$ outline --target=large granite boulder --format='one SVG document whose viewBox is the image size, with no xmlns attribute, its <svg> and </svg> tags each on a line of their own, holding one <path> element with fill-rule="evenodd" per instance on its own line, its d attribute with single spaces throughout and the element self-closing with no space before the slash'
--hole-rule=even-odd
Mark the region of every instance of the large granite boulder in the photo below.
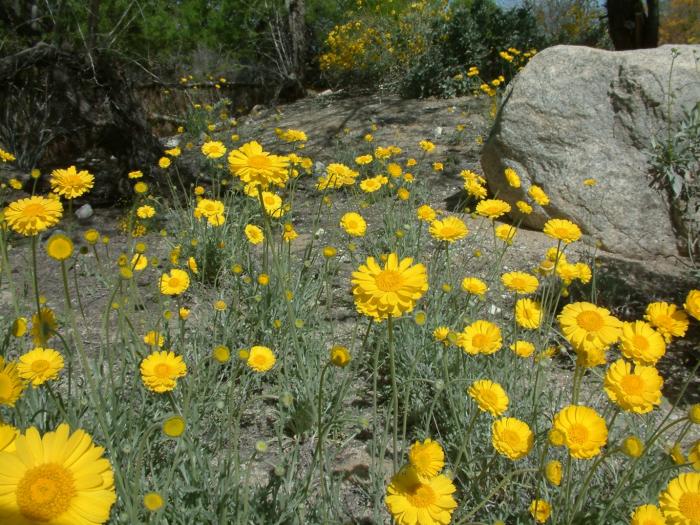
<svg viewBox="0 0 700 525">
<path fill-rule="evenodd" d="M 677 255 L 682 242 L 675 231 L 667 193 L 652 187 L 647 153 L 653 138 L 667 131 L 669 94 L 673 95 L 670 120 L 677 123 L 700 99 L 700 73 L 693 53 L 700 53 L 700 46 L 673 46 L 679 51 L 671 76 L 672 46 L 624 52 L 613 52 L 575 46 L 555 46 L 538 53 L 508 87 L 494 127 L 482 151 L 481 163 L 491 190 L 509 201 L 526 200 L 528 190 L 533 184 L 542 187 L 552 200 L 546 207 L 536 206 L 532 214 L 523 216 L 514 208 L 514 219 L 522 219 L 524 225 L 539 229 L 548 218 L 569 218 L 581 226 L 585 234 L 598 241 L 604 250 L 639 259 Z M 523 181 L 520 188 L 510 188 L 503 174 L 506 167 L 514 168 Z M 585 185 L 584 180 L 593 178 L 595 185 Z"/>
</svg>

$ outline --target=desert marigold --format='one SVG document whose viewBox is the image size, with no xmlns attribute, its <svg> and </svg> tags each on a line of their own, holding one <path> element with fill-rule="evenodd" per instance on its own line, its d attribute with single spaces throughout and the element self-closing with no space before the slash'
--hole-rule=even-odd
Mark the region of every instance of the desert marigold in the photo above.
<svg viewBox="0 0 700 525">
<path fill-rule="evenodd" d="M 188 289 L 190 282 L 190 278 L 186 271 L 178 269 L 172 269 L 169 273 L 162 274 L 160 281 L 160 290 L 163 295 L 179 295 L 183 293 Z"/>
<path fill-rule="evenodd" d="M 504 171 L 504 175 L 509 185 L 514 188 L 520 188 L 521 184 L 520 178 L 515 170 L 511 168 L 506 168 Z"/>
<path fill-rule="evenodd" d="M 13 426 L 8 424 L 0 423 L 0 452 L 12 452 L 16 451 L 15 442 L 19 434 L 19 430 Z"/>
<path fill-rule="evenodd" d="M 100 239 L 100 235 L 98 231 L 94 229 L 90 229 L 86 231 L 85 231 L 83 235 L 85 239 L 88 243 L 92 245 L 96 244 L 99 240 Z"/>
<path fill-rule="evenodd" d="M 58 378 L 59 372 L 64 368 L 64 360 L 61 354 L 54 349 L 38 347 L 20 356 L 17 366 L 18 375 L 23 379 L 29 381 L 33 387 L 39 386 L 50 380 L 54 380 Z"/>
<path fill-rule="evenodd" d="M 547 501 L 540 499 L 536 499 L 531 502 L 528 510 L 537 523 L 545 523 L 549 518 L 551 514 L 551 505 Z"/>
<path fill-rule="evenodd" d="M 36 346 L 44 346 L 46 342 L 56 334 L 58 326 L 55 315 L 52 309 L 45 307 L 40 309 L 40 313 L 32 315 L 32 327 L 30 333 Z"/>
<path fill-rule="evenodd" d="M 341 368 L 345 367 L 349 364 L 351 360 L 351 356 L 349 351 L 347 347 L 340 345 L 334 345 L 329 351 L 329 357 L 330 363 L 334 366 Z"/>
<path fill-rule="evenodd" d="M 511 344 L 510 348 L 516 355 L 520 357 L 525 358 L 532 356 L 535 350 L 534 344 L 528 341 L 519 340 Z"/>
<path fill-rule="evenodd" d="M 85 170 L 77 171 L 75 166 L 71 166 L 65 169 L 59 169 L 53 170 L 49 181 L 53 192 L 67 199 L 73 199 L 81 196 L 94 187 L 94 176 Z"/>
<path fill-rule="evenodd" d="M 533 293 L 537 289 L 539 282 L 535 276 L 524 272 L 515 271 L 506 273 L 501 276 L 501 281 L 505 287 L 519 294 L 528 294 Z"/>
<path fill-rule="evenodd" d="M 361 190 L 366 193 L 373 193 L 381 189 L 384 185 L 388 183 L 388 178 L 382 175 L 378 175 L 373 177 L 367 178 L 361 181 L 360 186 Z"/>
<path fill-rule="evenodd" d="M 4 150 L 0 148 L 0 161 L 5 162 L 12 162 L 16 160 L 16 157 L 11 153 Z"/>
<path fill-rule="evenodd" d="M 72 256 L 74 248 L 73 242 L 68 236 L 58 233 L 54 233 L 48 240 L 46 244 L 46 253 L 53 259 L 59 261 L 63 261 L 68 259 Z"/>
<path fill-rule="evenodd" d="M 513 242 L 517 233 L 517 228 L 511 225 L 507 224 L 501 224 L 495 228 L 494 233 L 497 238 L 501 240 L 508 245 L 511 245 Z"/>
<path fill-rule="evenodd" d="M 675 337 L 681 337 L 685 335 L 689 324 L 688 318 L 685 312 L 679 309 L 676 305 L 665 302 L 653 302 L 648 305 L 645 312 L 645 319 L 663 336 L 668 344 Z"/>
<path fill-rule="evenodd" d="M 269 216 L 275 218 L 279 218 L 283 216 L 286 211 L 283 202 L 282 198 L 278 195 L 272 192 L 267 191 L 263 191 L 261 200 L 264 208 L 265 213 Z"/>
<path fill-rule="evenodd" d="M 231 353 L 229 348 L 224 345 L 217 345 L 212 352 L 212 357 L 219 363 L 223 364 L 229 361 Z"/>
<path fill-rule="evenodd" d="M 445 455 L 443 449 L 439 443 L 428 438 L 422 442 L 418 441 L 411 445 L 408 456 L 410 464 L 418 476 L 423 479 L 436 477 L 445 465 Z"/>
<path fill-rule="evenodd" d="M 16 452 L 0 452 L 0 469 L 2 481 L 0 488 L 0 522 L 16 524 L 55 523 L 77 525 L 96 525 L 105 523 L 109 520 L 111 507 L 116 501 L 113 470 L 108 460 L 103 457 L 104 449 L 94 444 L 90 435 L 79 429 L 71 434 L 69 425 L 63 423 L 54 431 L 41 435 L 34 426 L 15 439 Z"/>
<path fill-rule="evenodd" d="M 663 385 L 663 379 L 654 367 L 639 365 L 634 366 L 620 358 L 608 368 L 604 380 L 604 389 L 610 400 L 624 410 L 639 414 L 650 412 L 661 402 L 661 389 Z"/>
<path fill-rule="evenodd" d="M 220 158 L 225 155 L 227 150 L 225 146 L 222 142 L 218 141 L 208 141 L 203 144 L 201 148 L 202 154 L 209 158 L 214 159 Z"/>
<path fill-rule="evenodd" d="M 288 169 L 290 160 L 286 157 L 274 155 L 264 151 L 261 145 L 254 140 L 245 144 L 238 149 L 231 151 L 228 157 L 229 170 L 245 184 L 257 186 L 266 189 L 271 186 L 283 187 L 289 176 Z"/>
<path fill-rule="evenodd" d="M 367 226 L 365 220 L 359 213 L 353 212 L 348 212 L 343 215 L 340 220 L 340 225 L 347 234 L 357 237 L 361 237 L 365 235 Z"/>
<path fill-rule="evenodd" d="M 567 244 L 577 241 L 581 236 L 581 231 L 578 225 L 568 220 L 562 219 L 550 219 L 544 224 L 543 233 L 548 236 L 554 239 L 559 240 Z"/>
<path fill-rule="evenodd" d="M 479 202 L 476 207 L 476 214 L 492 219 L 497 218 L 511 211 L 511 207 L 507 202 L 497 199 L 486 199 Z"/>
<path fill-rule="evenodd" d="M 692 446 L 688 453 L 688 459 L 692 466 L 694 470 L 700 472 L 700 440 L 697 440 Z"/>
<path fill-rule="evenodd" d="M 352 186 L 355 182 L 360 173 L 343 164 L 337 163 L 331 163 L 326 168 L 326 175 L 319 178 L 315 188 L 319 190 L 334 189 L 341 188 L 345 186 Z"/>
<path fill-rule="evenodd" d="M 434 220 L 430 225 L 429 232 L 435 239 L 451 243 L 466 237 L 468 233 L 468 229 L 465 223 L 457 217 L 450 216 L 440 220 Z"/>
<path fill-rule="evenodd" d="M 506 417 L 494 421 L 492 425 L 492 443 L 497 452 L 506 457 L 512 460 L 517 460 L 522 458 L 529 454 L 533 446 L 534 439 L 534 435 L 527 423 L 516 418 Z"/>
<path fill-rule="evenodd" d="M 247 224 L 244 229 L 244 233 L 249 242 L 254 245 L 261 244 L 264 240 L 264 235 L 262 230 L 258 227 L 251 224 Z"/>
<path fill-rule="evenodd" d="M 516 201 L 516 206 L 520 212 L 526 215 L 528 215 L 532 213 L 533 209 L 531 205 L 523 201 Z"/>
<path fill-rule="evenodd" d="M 669 525 L 697 525 L 700 521 L 700 473 L 683 473 L 669 482 L 665 490 L 660 493 L 659 498 L 659 506 L 664 517 Z"/>
<path fill-rule="evenodd" d="M 413 467 L 407 465 L 392 477 L 387 489 L 385 503 L 389 511 L 398 525 L 446 525 L 450 522 L 452 513 L 458 507 L 453 495 L 457 489 L 446 475 L 439 475 L 426 479 L 419 476 Z"/>
<path fill-rule="evenodd" d="M 162 393 L 171 391 L 176 387 L 177 379 L 185 376 L 187 372 L 187 368 L 182 358 L 171 351 L 157 351 L 148 355 L 141 363 L 140 367 L 141 377 L 144 384 L 149 390 L 158 393 Z"/>
<path fill-rule="evenodd" d="M 515 306 L 515 319 L 517 324 L 521 327 L 527 329 L 536 329 L 540 326 L 542 319 L 542 311 L 540 303 L 527 298 L 521 298 L 516 301 Z"/>
<path fill-rule="evenodd" d="M 687 295 L 683 306 L 686 312 L 700 322 L 700 290 L 694 289 L 689 291 Z"/>
<path fill-rule="evenodd" d="M 620 339 L 620 348 L 623 355 L 629 359 L 633 360 L 637 363 L 647 365 L 653 365 L 666 353 L 666 343 L 663 337 L 650 325 L 643 321 L 623 322 Z"/>
<path fill-rule="evenodd" d="M 664 517 L 659 508 L 651 504 L 646 504 L 638 507 L 632 512 L 630 519 L 630 525 L 667 525 L 666 519 Z"/>
<path fill-rule="evenodd" d="M 502 347 L 502 339 L 500 329 L 496 324 L 483 320 L 478 320 L 464 328 L 462 332 L 457 335 L 457 345 L 466 353 L 472 355 L 483 354 L 488 355 L 497 352 Z"/>
<path fill-rule="evenodd" d="M 148 259 L 145 255 L 137 253 L 132 258 L 130 264 L 130 268 L 134 271 L 142 271 L 147 267 L 148 263 Z"/>
<path fill-rule="evenodd" d="M 620 446 L 622 452 L 626 455 L 632 458 L 637 458 L 641 456 L 644 451 L 644 444 L 640 439 L 635 436 L 627 436 L 622 442 Z"/>
<path fill-rule="evenodd" d="M 485 282 L 478 278 L 474 277 L 466 277 L 461 281 L 461 286 L 462 290 L 466 292 L 474 295 L 483 296 L 488 289 L 488 287 Z"/>
<path fill-rule="evenodd" d="M 20 397 L 24 389 L 25 384 L 19 376 L 18 367 L 16 362 L 8 362 L 0 355 L 0 405 L 5 405 L 10 407 L 14 407 L 16 402 Z"/>
<path fill-rule="evenodd" d="M 137 217 L 143 219 L 147 219 L 151 218 L 155 216 L 155 210 L 152 206 L 148 205 L 144 205 L 137 208 L 136 213 Z"/>
<path fill-rule="evenodd" d="M 601 350 L 606 348 L 618 341 L 621 331 L 621 322 L 610 314 L 608 310 L 587 302 L 577 302 L 566 305 L 558 316 L 558 320 L 564 335 L 577 351 Z"/>
<path fill-rule="evenodd" d="M 163 334 L 155 330 L 151 330 L 146 333 L 143 337 L 143 341 L 147 346 L 161 348 L 165 343 L 165 338 Z"/>
<path fill-rule="evenodd" d="M 173 415 L 168 417 L 162 422 L 161 427 L 162 432 L 168 437 L 173 438 L 177 438 L 181 436 L 185 431 L 187 427 L 187 422 L 182 416 L 178 415 Z"/>
<path fill-rule="evenodd" d="M 60 201 L 55 199 L 38 196 L 33 196 L 28 198 L 20 199 L 9 204 L 4 211 L 4 218 L 11 229 L 17 233 L 27 236 L 32 236 L 42 232 L 58 223 L 62 216 L 63 212 L 63 207 Z"/>
<path fill-rule="evenodd" d="M 128 175 L 127 175 L 129 179 L 138 179 L 143 177 L 143 172 L 139 170 L 136 170 L 129 172 Z"/>
<path fill-rule="evenodd" d="M 539 186 L 533 185 L 528 189 L 528 194 L 535 202 L 541 206 L 545 206 L 549 204 L 550 200 L 546 193 Z"/>
<path fill-rule="evenodd" d="M 545 468 L 545 476 L 548 481 L 555 486 L 559 486 L 561 482 L 562 476 L 562 463 L 558 460 L 551 460 L 546 463 Z"/>
<path fill-rule="evenodd" d="M 474 381 L 467 391 L 468 395 L 474 400 L 481 411 L 490 413 L 494 417 L 500 416 L 508 409 L 509 403 L 509 398 L 507 394 L 500 384 L 486 379 Z"/>
<path fill-rule="evenodd" d="M 600 454 L 601 448 L 607 443 L 608 430 L 604 419 L 593 408 L 577 405 L 571 405 L 564 408 L 557 413 L 553 422 L 553 430 L 563 437 L 563 445 L 567 447 L 571 456 L 577 459 L 589 459 Z"/>
<path fill-rule="evenodd" d="M 373 257 L 369 257 L 352 275 L 352 288 L 357 310 L 361 313 L 379 320 L 390 317 L 399 317 L 408 312 L 412 311 L 416 303 L 428 289 L 428 282 L 426 269 L 423 264 L 413 264 L 413 258 L 406 258 L 399 260 L 397 253 L 390 253 L 384 267 L 380 267 Z"/>
<path fill-rule="evenodd" d="M 248 367 L 255 371 L 260 373 L 269 371 L 274 365 L 276 361 L 276 357 L 271 349 L 265 346 L 256 345 L 250 348 L 247 359 L 246 360 Z"/>
<path fill-rule="evenodd" d="M 419 207 L 416 212 L 417 218 L 422 221 L 430 223 L 436 219 L 436 213 L 434 209 L 428 205 L 424 204 Z"/>
<path fill-rule="evenodd" d="M 170 158 L 164 156 L 164 157 L 159 158 L 158 162 L 158 166 L 162 169 L 166 169 L 170 166 L 172 162 Z"/>
<path fill-rule="evenodd" d="M 13 322 L 11 326 L 11 332 L 14 337 L 19 338 L 23 337 L 27 331 L 27 319 L 24 317 L 17 317 Z"/>
<path fill-rule="evenodd" d="M 144 507 L 150 512 L 155 512 L 161 509 L 165 504 L 164 500 L 160 493 L 156 492 L 149 492 L 144 495 L 143 500 Z"/>
<path fill-rule="evenodd" d="M 225 221 L 225 207 L 222 201 L 211 199 L 201 199 L 198 203 L 193 213 L 196 219 L 206 218 L 209 224 L 216 226 L 222 225 Z"/>
</svg>

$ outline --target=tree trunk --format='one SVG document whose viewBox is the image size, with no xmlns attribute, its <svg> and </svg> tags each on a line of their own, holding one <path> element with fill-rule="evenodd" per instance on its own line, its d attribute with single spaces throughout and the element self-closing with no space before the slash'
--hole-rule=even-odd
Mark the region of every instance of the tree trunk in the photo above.
<svg viewBox="0 0 700 525">
<path fill-rule="evenodd" d="M 306 40 L 305 5 L 305 0 L 286 0 L 286 2 L 291 59 L 294 74 L 299 83 L 303 82 L 305 70 L 307 45 Z"/>
<path fill-rule="evenodd" d="M 611 39 L 616 50 L 627 50 L 658 47 L 659 9 L 659 0 L 612 0 L 608 0 L 606 5 L 608 21 L 608 27 Z"/>
</svg>

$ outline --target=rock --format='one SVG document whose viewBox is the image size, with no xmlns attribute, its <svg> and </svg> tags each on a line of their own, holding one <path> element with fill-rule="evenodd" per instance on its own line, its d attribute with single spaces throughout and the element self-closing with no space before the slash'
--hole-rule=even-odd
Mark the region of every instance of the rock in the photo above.
<svg viewBox="0 0 700 525">
<path fill-rule="evenodd" d="M 599 241 L 602 249 L 636 259 L 679 254 L 679 240 L 674 230 L 667 194 L 650 187 L 652 181 L 645 149 L 650 147 L 652 137 L 666 130 L 669 76 L 672 59 L 671 46 L 624 52 L 613 52 L 575 46 L 555 46 L 538 53 L 508 87 L 494 127 L 482 151 L 481 163 L 492 192 L 509 201 L 527 200 L 527 190 L 534 184 L 543 188 L 552 201 L 545 207 L 536 206 L 533 214 L 525 216 L 514 209 L 513 218 L 532 228 L 541 228 L 548 218 L 568 218 L 581 226 L 585 234 Z M 684 110 L 689 110 L 700 98 L 700 80 L 693 53 L 700 51 L 700 46 L 680 46 L 670 82 L 672 96 L 672 121 L 678 123 Z M 523 183 L 519 189 L 511 188 L 502 174 L 506 167 L 515 168 Z M 594 186 L 586 186 L 583 181 L 590 178 L 597 180 Z"/>
<path fill-rule="evenodd" d="M 80 221 L 86 221 L 90 219 L 93 215 L 93 209 L 90 204 L 86 203 L 78 208 L 75 212 L 76 218 Z"/>
</svg>

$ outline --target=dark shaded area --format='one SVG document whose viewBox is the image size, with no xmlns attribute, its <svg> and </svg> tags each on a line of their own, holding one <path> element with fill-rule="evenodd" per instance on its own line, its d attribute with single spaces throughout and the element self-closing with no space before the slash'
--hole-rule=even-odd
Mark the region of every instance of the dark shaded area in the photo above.
<svg viewBox="0 0 700 525">
<path fill-rule="evenodd" d="M 606 4 L 609 34 L 616 50 L 628 50 L 658 47 L 659 22 L 659 0 L 608 0 Z"/>
</svg>

